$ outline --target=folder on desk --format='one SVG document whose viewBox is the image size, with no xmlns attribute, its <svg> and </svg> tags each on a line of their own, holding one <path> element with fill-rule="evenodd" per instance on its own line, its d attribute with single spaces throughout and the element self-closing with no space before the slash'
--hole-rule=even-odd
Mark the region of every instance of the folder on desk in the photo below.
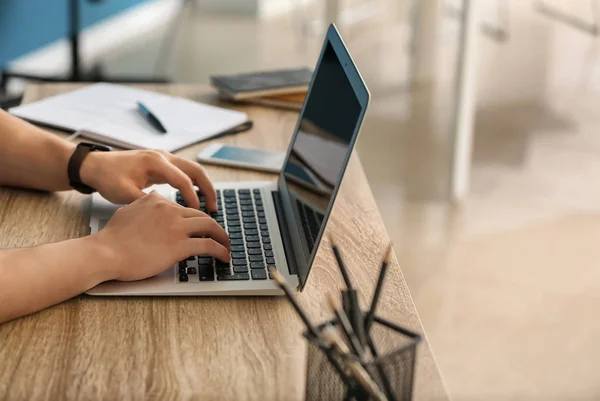
<svg viewBox="0 0 600 401">
<path fill-rule="evenodd" d="M 210 138 L 221 135 L 248 121 L 248 116 L 244 113 L 199 103 L 187 99 L 134 88 L 111 84 L 98 83 L 64 94 L 52 97 L 33 103 L 11 108 L 10 113 L 32 122 L 70 131 L 84 131 L 82 136 L 104 143 L 128 149 L 152 148 L 173 151 Z M 160 134 L 148 123 L 138 111 L 136 102 L 142 102 L 158 117 L 167 130 L 167 134 Z"/>
</svg>

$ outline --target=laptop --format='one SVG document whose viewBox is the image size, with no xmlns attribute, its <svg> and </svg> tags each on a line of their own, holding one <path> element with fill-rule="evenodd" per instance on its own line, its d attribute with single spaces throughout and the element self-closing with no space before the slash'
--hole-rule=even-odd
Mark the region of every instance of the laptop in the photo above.
<svg viewBox="0 0 600 401">
<path fill-rule="evenodd" d="M 129 282 L 110 281 L 100 284 L 87 292 L 92 295 L 172 296 L 177 295 L 235 295 L 283 295 L 268 271 L 275 267 L 291 284 L 302 290 L 306 283 L 360 128 L 370 97 L 369 92 L 335 26 L 331 25 L 328 29 L 322 50 L 277 183 L 267 182 L 215 182 L 219 211 L 211 215 L 229 234 L 232 247 L 232 261 L 225 263 L 205 255 L 193 256 L 180 262 L 156 276 L 144 280 Z M 99 232 L 118 207 L 95 193 L 92 199 L 91 233 Z M 181 193 L 167 185 L 159 185 L 152 188 L 170 200 L 185 206 Z M 200 193 L 201 210 L 206 206 Z"/>
</svg>

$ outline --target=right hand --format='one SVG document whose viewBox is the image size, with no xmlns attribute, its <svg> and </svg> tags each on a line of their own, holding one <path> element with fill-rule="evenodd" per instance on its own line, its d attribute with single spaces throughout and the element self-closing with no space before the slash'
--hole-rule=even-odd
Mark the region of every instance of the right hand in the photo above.
<svg viewBox="0 0 600 401">
<path fill-rule="evenodd" d="M 113 255 L 115 262 L 111 277 L 117 280 L 126 281 L 141 280 L 158 274 L 176 263 L 193 255 L 209 255 L 228 263 L 231 259 L 229 237 L 222 227 L 208 215 L 198 210 L 182 207 L 170 201 L 153 191 L 117 211 L 104 228 L 96 236 Z"/>
</svg>

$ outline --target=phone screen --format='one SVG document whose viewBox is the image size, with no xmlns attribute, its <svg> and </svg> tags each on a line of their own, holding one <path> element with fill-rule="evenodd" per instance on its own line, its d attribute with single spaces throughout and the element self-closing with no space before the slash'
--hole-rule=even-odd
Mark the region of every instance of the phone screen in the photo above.
<svg viewBox="0 0 600 401">
<path fill-rule="evenodd" d="M 223 146 L 210 157 L 224 160 L 241 162 L 261 166 L 281 166 L 285 155 L 280 152 L 271 152 L 255 149 L 250 149 L 226 146 Z"/>
</svg>

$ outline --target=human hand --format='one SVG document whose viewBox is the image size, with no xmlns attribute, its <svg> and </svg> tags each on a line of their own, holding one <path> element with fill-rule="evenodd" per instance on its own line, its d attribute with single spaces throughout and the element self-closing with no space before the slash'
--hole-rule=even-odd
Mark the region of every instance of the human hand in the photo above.
<svg viewBox="0 0 600 401">
<path fill-rule="evenodd" d="M 205 197 L 208 212 L 217 212 L 216 192 L 204 168 L 197 163 L 192 162 L 161 150 L 133 150 L 135 151 L 93 152 L 88 155 L 81 166 L 80 175 L 83 183 L 95 189 L 106 199 L 117 204 L 125 204 L 130 203 L 145 195 L 143 189 L 154 184 L 167 183 L 180 190 L 186 203 L 190 208 L 199 209 L 200 205 L 198 197 L 192 185 L 196 184 Z"/>
<path fill-rule="evenodd" d="M 219 224 L 203 212 L 190 208 L 186 208 L 169 201 L 153 191 L 117 211 L 103 229 L 95 235 L 103 248 L 111 254 L 110 277 L 115 280 L 128 281 L 144 279 L 158 274 L 179 261 L 193 255 L 209 255 L 226 262 L 230 261 L 230 242 L 227 234 Z"/>
</svg>

